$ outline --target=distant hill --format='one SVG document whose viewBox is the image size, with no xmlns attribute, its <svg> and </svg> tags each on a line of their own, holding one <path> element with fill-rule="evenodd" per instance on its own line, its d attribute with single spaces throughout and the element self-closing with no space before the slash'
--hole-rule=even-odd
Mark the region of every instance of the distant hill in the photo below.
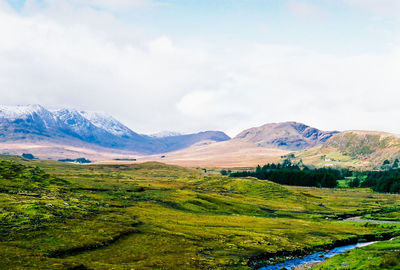
<svg viewBox="0 0 400 270">
<path fill-rule="evenodd" d="M 281 123 L 274 123 L 268 124 L 258 127 L 251 128 L 243 131 L 233 139 L 245 142 L 249 142 L 261 147 L 276 148 L 295 151 L 310 148 L 321 144 L 327 141 L 330 137 L 340 132 L 334 131 L 322 131 L 304 124 L 295 122 L 285 122 Z"/>
<path fill-rule="evenodd" d="M 151 135 L 146 135 L 135 132 L 111 116 L 104 113 L 84 111 L 71 109 L 49 110 L 39 105 L 15 106 L 0 106 L 0 153 L 20 155 L 24 153 L 47 159 L 74 159 L 84 157 L 94 161 L 120 159 L 137 159 L 137 162 L 155 160 L 176 164 L 192 166 L 223 167 L 249 167 L 268 162 L 278 162 L 282 157 L 294 151 L 295 161 L 322 167 L 337 166 L 381 169 L 384 161 L 385 167 L 390 167 L 400 156 L 400 135 L 371 131 L 322 131 L 304 124 L 295 122 L 271 123 L 245 130 L 232 139 L 222 131 L 206 131 L 193 134 L 181 134 L 174 132 L 163 132 Z"/>
<path fill-rule="evenodd" d="M 195 144 L 203 142 L 220 142 L 232 139 L 223 132 L 219 131 L 206 131 L 204 132 L 200 132 L 195 134 L 191 134 L 172 136 L 162 137 L 158 140 L 167 147 L 169 151 L 173 151 L 186 148 Z"/>
<path fill-rule="evenodd" d="M 151 154 L 168 152 L 184 148 L 204 140 L 221 141 L 230 139 L 225 133 L 217 131 L 212 131 L 202 132 L 195 134 L 179 135 L 163 137 L 155 137 L 139 134 L 130 129 L 111 116 L 103 113 L 96 112 L 80 111 L 72 109 L 63 109 L 51 111 L 39 105 L 28 105 L 24 106 L 0 106 L 0 142 L 7 143 L 47 143 L 53 145 L 66 145 L 84 148 L 96 148 L 101 147 L 102 151 L 107 150 L 121 150 L 141 154 Z M 42 151 L 40 155 L 46 155 Z"/>
<path fill-rule="evenodd" d="M 313 164 L 317 166 L 336 166 L 353 167 L 369 169 L 380 169 L 384 161 L 387 160 L 388 165 L 394 163 L 395 159 L 400 157 L 400 135 L 383 132 L 371 131 L 359 131 L 353 130 L 351 131 L 346 131 L 333 136 L 322 145 L 318 147 L 306 150 L 296 154 L 296 159 L 302 159 L 303 162 L 307 164 Z"/>
<path fill-rule="evenodd" d="M 172 131 L 162 131 L 157 133 L 155 133 L 148 136 L 159 138 L 168 137 L 177 136 L 184 135 L 178 132 Z"/>
</svg>

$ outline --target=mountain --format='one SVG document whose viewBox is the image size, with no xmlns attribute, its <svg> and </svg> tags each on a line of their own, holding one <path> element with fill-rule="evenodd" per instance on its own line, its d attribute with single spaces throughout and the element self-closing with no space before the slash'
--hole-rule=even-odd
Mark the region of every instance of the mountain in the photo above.
<svg viewBox="0 0 400 270">
<path fill-rule="evenodd" d="M 161 142 L 168 148 L 168 152 L 177 150 L 185 148 L 195 144 L 199 143 L 220 142 L 232 139 L 223 132 L 219 131 L 206 131 L 204 132 L 198 132 L 200 133 L 182 135 L 162 137 L 158 139 Z"/>
<path fill-rule="evenodd" d="M 85 142 L 95 144 L 104 147 L 129 150 L 136 151 L 142 153 L 151 153 L 159 151 L 164 151 L 165 147 L 159 142 L 147 136 L 137 134 L 110 116 L 101 113 L 80 111 L 68 109 L 63 109 L 61 110 L 54 111 L 54 115 L 64 124 L 63 132 L 69 135 L 80 139 Z"/>
<path fill-rule="evenodd" d="M 172 131 L 162 131 L 157 133 L 155 133 L 148 136 L 159 138 L 169 137 L 176 136 L 184 135 L 178 132 Z"/>
<path fill-rule="evenodd" d="M 81 115 L 78 111 L 74 110 L 66 109 L 62 109 L 53 112 L 54 116 L 63 124 L 62 130 L 65 134 L 73 136 L 88 142 L 98 142 L 97 137 L 108 134 L 106 131 L 96 126 L 90 121 Z"/>
<path fill-rule="evenodd" d="M 281 123 L 276 123 L 266 124 L 262 126 L 248 129 L 238 134 L 234 139 L 244 142 L 249 142 L 261 147 L 276 148 L 297 151 L 313 147 L 322 144 L 335 134 L 340 133 L 336 131 L 322 131 L 307 125 L 295 122 L 285 122 Z"/>
<path fill-rule="evenodd" d="M 64 126 L 62 122 L 48 110 L 39 105 L 29 105 L 27 106 L 0 106 L 0 135 L 1 141 L 6 141 L 11 139 L 16 140 L 20 139 L 21 140 L 37 137 L 50 137 L 54 135 L 61 136 Z"/>
<path fill-rule="evenodd" d="M 138 134 L 130 130 L 114 119 L 114 125 L 120 129 L 114 128 L 113 132 L 109 131 L 113 126 L 109 117 L 102 119 L 99 114 L 84 112 L 71 109 L 63 109 L 54 111 L 50 111 L 39 105 L 28 105 L 24 106 L 0 106 L 0 125 L 1 131 L 0 135 L 3 142 L 18 141 L 31 141 L 35 142 L 42 141 L 56 142 L 60 144 L 69 144 L 90 147 L 90 145 L 99 146 L 109 148 L 122 149 L 145 153 L 155 153 L 159 148 L 162 153 L 165 149 L 162 144 L 147 136 Z M 121 134 L 122 127 L 125 127 L 124 134 Z M 104 124 L 101 127 L 100 123 Z"/>
<path fill-rule="evenodd" d="M 225 133 L 216 131 L 210 131 L 184 135 L 172 134 L 170 136 L 158 137 L 139 134 L 130 129 L 111 116 L 104 113 L 95 112 L 81 111 L 66 108 L 58 110 L 50 111 L 39 105 L 27 105 L 25 106 L 0 106 L 0 142 L 7 143 L 17 142 L 21 144 L 45 142 L 49 145 L 63 145 L 61 150 L 57 148 L 59 153 L 63 153 L 66 145 L 70 148 L 64 152 L 73 152 L 70 146 L 78 147 L 80 149 L 101 147 L 101 151 L 112 151 L 116 150 L 134 153 L 147 154 L 162 153 L 177 150 L 205 140 L 218 141 L 231 139 Z M 8 145 L 5 149 L 9 150 L 10 146 Z"/>
<path fill-rule="evenodd" d="M 325 166 L 331 166 L 354 167 L 362 169 L 380 169 L 383 163 L 387 160 L 388 164 L 393 164 L 396 159 L 400 159 L 400 135 L 383 132 L 373 131 L 362 131 L 352 130 L 348 131 L 342 132 L 333 136 L 329 139 L 321 146 L 306 150 L 296 154 L 296 158 L 301 159 L 304 163 L 312 164 L 320 167 Z"/>
<path fill-rule="evenodd" d="M 138 134 L 134 132 L 114 118 L 112 116 L 105 113 L 99 112 L 83 111 L 79 111 L 79 113 L 97 127 L 102 129 L 112 134 L 119 136 L 125 137 L 129 137 L 138 135 Z"/>
</svg>

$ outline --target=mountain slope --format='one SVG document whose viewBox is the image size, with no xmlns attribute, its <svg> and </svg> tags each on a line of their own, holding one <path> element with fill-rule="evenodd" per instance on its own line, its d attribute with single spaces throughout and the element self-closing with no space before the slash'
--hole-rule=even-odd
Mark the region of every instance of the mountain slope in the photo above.
<svg viewBox="0 0 400 270">
<path fill-rule="evenodd" d="M 324 148 L 330 147 L 335 148 L 342 153 L 352 156 L 357 157 L 368 155 L 372 154 L 378 151 L 385 151 L 388 149 L 400 149 L 400 135 L 382 132 L 366 131 L 356 131 L 347 131 L 340 134 L 335 135 L 324 144 Z"/>
<path fill-rule="evenodd" d="M 319 145 L 323 143 L 333 135 L 339 133 L 336 131 L 322 131 L 300 123 L 294 122 L 284 122 L 282 123 L 274 123 L 248 129 L 240 133 L 233 139 L 245 142 L 249 142 L 257 145 L 258 146 L 273 148 L 277 148 L 296 151 L 301 150 Z"/>
<path fill-rule="evenodd" d="M 115 135 L 125 137 L 123 136 L 129 137 L 137 134 L 111 116 L 107 114 L 99 112 L 83 111 L 79 111 L 79 113 L 97 127 L 102 129 L 110 133 Z"/>
<path fill-rule="evenodd" d="M 217 142 L 226 141 L 231 139 L 225 133 L 218 131 L 204 131 L 206 132 L 201 132 L 193 134 L 180 135 L 176 136 L 172 136 L 162 137 L 158 140 L 163 143 L 167 147 L 168 151 L 173 151 L 185 148 L 193 145 L 197 143 Z"/>
<path fill-rule="evenodd" d="M 335 166 L 354 167 L 368 169 L 380 169 L 384 161 L 388 160 L 388 164 L 392 164 L 396 158 L 400 158 L 400 135 L 383 132 L 371 131 L 360 131 L 353 130 L 340 133 L 333 136 L 322 145 L 318 147 L 306 150 L 297 154 L 295 159 L 302 159 L 303 163 L 319 166 Z"/>
</svg>

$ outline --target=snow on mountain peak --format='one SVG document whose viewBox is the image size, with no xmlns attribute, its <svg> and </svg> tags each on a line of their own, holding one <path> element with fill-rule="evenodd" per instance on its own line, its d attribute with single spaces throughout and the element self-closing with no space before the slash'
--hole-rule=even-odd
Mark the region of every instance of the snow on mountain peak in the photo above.
<svg viewBox="0 0 400 270">
<path fill-rule="evenodd" d="M 106 113 L 101 112 L 85 111 L 79 111 L 80 114 L 87 119 L 94 125 L 102 129 L 103 129 L 112 134 L 120 136 L 126 135 L 130 135 L 134 132 L 114 118 L 110 115 Z"/>
<path fill-rule="evenodd" d="M 39 119 L 39 117 L 46 127 L 59 125 L 66 125 L 71 129 L 78 133 L 86 129 L 86 133 L 94 128 L 98 128 L 117 136 L 131 136 L 136 134 L 131 130 L 110 115 L 102 112 L 83 111 L 74 109 L 66 108 L 50 111 L 39 105 L 22 105 L 10 106 L 0 105 L 0 119 L 6 119 L 9 121 L 13 121 L 17 119 L 25 119 L 32 118 Z"/>
<path fill-rule="evenodd" d="M 77 131 L 85 127 L 85 128 L 90 126 L 91 124 L 89 120 L 88 120 L 80 114 L 77 110 L 73 109 L 69 109 L 65 108 L 66 109 L 62 109 L 53 111 L 53 113 L 57 119 L 58 118 L 62 122 L 70 127 L 74 130 Z"/>
<path fill-rule="evenodd" d="M 31 116 L 35 113 L 39 114 L 40 113 L 49 113 L 46 109 L 41 106 L 37 104 L 32 104 L 30 105 L 18 105 L 12 106 L 0 105 L 0 118 L 6 118 L 12 120 L 20 118 L 25 118 Z"/>
</svg>

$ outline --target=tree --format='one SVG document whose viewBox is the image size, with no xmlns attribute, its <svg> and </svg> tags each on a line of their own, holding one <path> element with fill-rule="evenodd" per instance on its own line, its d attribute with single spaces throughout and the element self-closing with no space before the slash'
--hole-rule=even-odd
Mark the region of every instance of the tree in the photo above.
<svg viewBox="0 0 400 270">
<path fill-rule="evenodd" d="M 397 169 L 399 166 L 399 160 L 400 159 L 396 158 L 392 166 L 393 169 Z"/>
<path fill-rule="evenodd" d="M 389 165 L 390 163 L 390 161 L 386 159 L 383 163 L 382 165 Z"/>
<path fill-rule="evenodd" d="M 354 188 L 358 188 L 360 185 L 360 181 L 358 177 L 355 177 L 357 178 L 352 179 L 349 184 L 349 187 Z"/>
<path fill-rule="evenodd" d="M 390 169 L 390 161 L 386 159 L 383 163 L 381 167 L 381 170 L 386 170 Z"/>
</svg>

